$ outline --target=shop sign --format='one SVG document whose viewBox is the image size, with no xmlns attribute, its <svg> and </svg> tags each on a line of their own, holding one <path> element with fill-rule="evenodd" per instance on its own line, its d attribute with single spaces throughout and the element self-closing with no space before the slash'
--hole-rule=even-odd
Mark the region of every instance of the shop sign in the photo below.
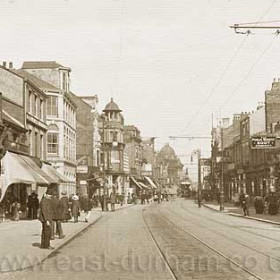
<svg viewBox="0 0 280 280">
<path fill-rule="evenodd" d="M 259 136 L 254 136 L 256 137 L 252 137 L 251 142 L 251 148 L 254 149 L 268 149 L 275 148 L 276 138 L 277 137 Z"/>
<path fill-rule="evenodd" d="M 88 173 L 88 166 L 86 165 L 78 165 L 77 168 L 77 173 Z"/>
</svg>

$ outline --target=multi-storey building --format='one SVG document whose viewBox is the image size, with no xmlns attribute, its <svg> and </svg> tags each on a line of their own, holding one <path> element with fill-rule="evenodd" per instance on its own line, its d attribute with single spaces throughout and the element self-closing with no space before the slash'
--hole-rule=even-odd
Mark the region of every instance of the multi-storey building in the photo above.
<svg viewBox="0 0 280 280">
<path fill-rule="evenodd" d="M 98 129 L 98 120 L 97 122 L 98 115 L 96 109 L 96 105 L 98 101 L 97 96 L 87 97 L 82 97 L 71 94 L 73 99 L 77 106 L 76 116 L 77 120 L 77 128 L 76 132 L 78 136 L 76 141 L 77 149 L 76 147 L 77 169 L 77 192 L 80 194 L 87 194 L 91 197 L 96 191 L 100 186 L 95 178 L 99 176 L 100 170 L 100 137 Z"/>
<path fill-rule="evenodd" d="M 125 152 L 124 150 L 125 146 L 124 139 L 124 119 L 122 115 L 118 105 L 111 99 L 104 109 L 100 127 L 101 131 L 103 144 L 102 151 L 102 165 L 106 175 L 107 181 L 107 185 L 109 188 L 109 192 L 113 187 L 117 193 L 126 193 L 129 187 L 129 176 L 124 171 L 124 156 Z"/>
<path fill-rule="evenodd" d="M 160 167 L 160 178 L 162 185 L 170 186 L 175 185 L 179 186 L 180 176 L 181 172 L 183 168 L 183 165 L 180 160 L 176 155 L 174 149 L 168 144 L 166 144 L 159 152 L 157 155 L 157 163 Z"/>
<path fill-rule="evenodd" d="M 70 75 L 71 69 L 63 66 L 53 61 L 47 61 L 43 62 L 37 61 L 31 62 L 24 62 L 20 71 L 26 75 L 30 74 L 29 79 L 39 86 L 42 91 L 47 95 L 46 116 L 48 128 L 47 129 L 47 147 L 46 156 L 48 161 L 51 162 L 54 168 L 68 179 L 67 183 L 60 184 L 58 192 L 65 191 L 69 194 L 76 193 L 76 107 L 77 107 L 70 94 Z"/>
<path fill-rule="evenodd" d="M 141 177 L 142 166 L 143 162 L 142 154 L 143 154 L 141 140 L 140 130 L 136 127 L 133 125 L 128 125 L 124 126 L 124 133 L 125 151 L 126 151 L 129 158 L 130 171 L 130 175 L 138 179 Z"/>
<path fill-rule="evenodd" d="M 1 193 L 2 191 L 1 199 L 9 201 L 18 200 L 21 205 L 21 210 L 24 216 L 26 209 L 27 196 L 34 190 L 41 197 L 47 186 L 56 181 L 41 169 L 42 163 L 46 158 L 46 133 L 47 129 L 46 120 L 46 94 L 31 80 L 14 69 L 10 64 L 10 68 L 0 67 L 0 92 L 2 93 L 1 106 L 2 129 L 1 134 L 1 149 L 3 158 L 1 166 Z M 6 153 L 2 153 L 5 149 Z"/>
</svg>

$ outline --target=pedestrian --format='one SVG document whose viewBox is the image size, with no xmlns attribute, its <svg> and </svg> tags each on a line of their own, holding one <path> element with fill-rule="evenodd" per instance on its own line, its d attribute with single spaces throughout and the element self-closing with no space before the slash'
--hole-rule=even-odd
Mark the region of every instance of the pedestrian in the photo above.
<svg viewBox="0 0 280 280">
<path fill-rule="evenodd" d="M 197 199 L 198 203 L 198 207 L 201 208 L 202 200 L 202 195 L 200 191 L 198 191 Z"/>
<path fill-rule="evenodd" d="M 61 201 L 60 201 L 56 192 L 53 192 L 53 197 L 52 195 L 51 201 L 53 209 L 53 213 L 54 213 L 52 222 L 51 223 L 52 232 L 51 233 L 51 239 L 52 241 L 55 237 L 55 235 L 60 239 L 64 238 L 66 236 L 63 234 L 62 223 L 61 225 L 62 217 L 62 209 L 63 207 Z"/>
<path fill-rule="evenodd" d="M 11 220 L 18 221 L 19 221 L 19 216 L 20 206 L 21 206 L 17 199 L 11 204 Z"/>
<path fill-rule="evenodd" d="M 110 194 L 110 198 L 111 210 L 113 213 L 115 210 L 116 196 L 114 192 L 114 191 Z"/>
<path fill-rule="evenodd" d="M 0 223 L 4 221 L 5 217 L 5 207 L 3 202 L 0 202 Z"/>
<path fill-rule="evenodd" d="M 50 246 L 51 232 L 51 222 L 53 219 L 54 214 L 53 213 L 52 202 L 51 204 L 52 192 L 48 189 L 46 193 L 44 196 L 41 201 L 39 208 L 39 220 L 41 221 L 42 225 L 41 245 L 42 250 L 43 249 L 54 249 L 54 248 Z"/>
<path fill-rule="evenodd" d="M 74 219 L 74 223 L 78 222 L 78 217 L 80 214 L 80 207 L 79 196 L 77 195 L 73 195 L 72 200 L 71 211 L 72 209 L 72 215 Z"/>
<path fill-rule="evenodd" d="M 99 200 L 101 207 L 102 211 L 104 211 L 105 210 L 104 205 L 104 194 L 103 194 L 99 196 Z"/>
<path fill-rule="evenodd" d="M 127 198 L 127 204 L 131 204 L 132 203 L 132 199 L 130 193 L 128 193 Z"/>
<path fill-rule="evenodd" d="M 39 201 L 38 196 L 35 192 L 34 190 L 28 197 L 27 205 L 28 209 L 28 213 L 27 217 L 30 219 L 37 219 L 39 205 Z"/>
<path fill-rule="evenodd" d="M 122 193 L 118 195 L 119 199 L 120 206 L 123 206 L 124 202 L 124 194 Z"/>
<path fill-rule="evenodd" d="M 88 222 L 90 215 L 91 212 L 90 212 L 92 208 L 92 205 L 90 200 L 87 194 L 85 194 L 82 198 L 80 203 L 81 209 L 84 214 L 85 223 L 86 222 Z"/>
<path fill-rule="evenodd" d="M 141 203 L 142 205 L 145 204 L 146 195 L 145 194 L 143 190 L 141 193 L 141 197 L 140 195 L 141 199 Z"/>
<path fill-rule="evenodd" d="M 158 201 L 157 199 L 158 203 L 161 203 L 161 192 L 159 189 L 157 193 L 157 197 Z"/>
<path fill-rule="evenodd" d="M 67 222 L 71 219 L 71 215 L 70 213 L 71 209 L 69 200 L 65 191 L 64 190 L 61 194 L 61 200 L 60 198 L 61 206 L 61 216 L 62 222 Z"/>
<path fill-rule="evenodd" d="M 254 207 L 255 205 L 256 214 L 263 214 L 264 210 L 264 201 L 263 197 L 259 194 L 257 194 L 254 198 Z"/>
<path fill-rule="evenodd" d="M 239 198 L 240 204 L 243 210 L 244 216 L 249 216 L 249 195 L 248 195 L 243 192 L 242 191 Z"/>
<path fill-rule="evenodd" d="M 267 200 L 268 206 L 268 213 L 271 215 L 276 215 L 278 210 L 278 197 L 277 197 L 275 192 L 273 191 L 271 191 L 266 200 Z"/>
</svg>

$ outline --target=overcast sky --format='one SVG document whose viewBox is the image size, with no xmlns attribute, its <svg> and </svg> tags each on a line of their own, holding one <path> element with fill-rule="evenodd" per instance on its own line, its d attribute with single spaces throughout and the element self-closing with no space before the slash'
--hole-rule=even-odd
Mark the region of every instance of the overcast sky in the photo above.
<svg viewBox="0 0 280 280">
<path fill-rule="evenodd" d="M 157 148 L 168 141 L 182 157 L 183 162 L 189 162 L 189 155 L 193 149 L 201 148 L 203 157 L 209 155 L 210 141 L 169 140 L 167 136 L 178 135 L 210 136 L 211 128 L 211 115 L 213 114 L 215 124 L 219 117 L 232 117 L 233 113 L 255 110 L 257 103 L 264 100 L 264 91 L 270 88 L 273 77 L 280 77 L 280 36 L 276 37 L 271 30 L 256 33 L 248 36 L 235 34 L 229 25 L 246 22 L 280 20 L 280 0 L 131 0 L 0 0 L 0 8 L 1 60 L 12 61 L 19 68 L 24 60 L 55 60 L 63 65 L 71 67 L 72 91 L 78 95 L 98 94 L 100 103 L 98 108 L 102 109 L 112 96 L 123 111 L 126 124 L 134 124 L 140 129 L 143 136 L 157 137 Z"/>
</svg>

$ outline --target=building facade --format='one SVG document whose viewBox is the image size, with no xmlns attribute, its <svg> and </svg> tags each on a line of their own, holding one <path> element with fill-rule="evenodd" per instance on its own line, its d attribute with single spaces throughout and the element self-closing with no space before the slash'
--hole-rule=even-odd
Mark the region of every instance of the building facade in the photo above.
<svg viewBox="0 0 280 280">
<path fill-rule="evenodd" d="M 129 188 L 129 175 L 124 172 L 125 147 L 124 138 L 124 119 L 122 115 L 118 105 L 112 100 L 108 103 L 103 111 L 103 114 L 100 123 L 100 131 L 102 135 L 102 169 L 106 175 L 106 182 L 109 192 L 113 190 L 117 193 L 121 193 L 126 194 Z"/>
<path fill-rule="evenodd" d="M 37 61 L 23 63 L 21 71 L 30 74 L 29 78 L 36 83 L 47 96 L 46 110 L 47 134 L 47 146 L 46 155 L 47 159 L 57 171 L 64 175 L 68 180 L 68 182 L 60 184 L 59 188 L 59 192 L 66 191 L 68 195 L 76 193 L 76 109 L 77 107 L 70 93 L 70 75 L 71 69 L 63 66 L 53 61 L 47 61 L 43 62 Z"/>
</svg>

